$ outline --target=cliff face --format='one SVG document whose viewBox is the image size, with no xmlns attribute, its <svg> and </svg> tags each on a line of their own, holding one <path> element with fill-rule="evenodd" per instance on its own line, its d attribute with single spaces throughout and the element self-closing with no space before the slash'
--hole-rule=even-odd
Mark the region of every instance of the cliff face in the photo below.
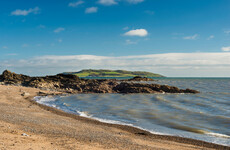
<svg viewBox="0 0 230 150">
<path fill-rule="evenodd" d="M 131 80 L 123 81 L 119 81 L 115 79 L 81 79 L 75 75 L 69 75 L 59 74 L 54 76 L 36 77 L 32 77 L 20 74 L 16 74 L 7 70 L 0 75 L 0 81 L 5 83 L 3 84 L 19 85 L 33 87 L 38 88 L 55 90 L 70 93 L 199 93 L 199 92 L 195 90 L 187 89 L 183 90 L 176 87 L 164 85 L 154 84 L 137 83 L 137 82 L 134 83 L 130 81 L 153 81 L 150 79 L 146 78 L 136 77 Z"/>
</svg>

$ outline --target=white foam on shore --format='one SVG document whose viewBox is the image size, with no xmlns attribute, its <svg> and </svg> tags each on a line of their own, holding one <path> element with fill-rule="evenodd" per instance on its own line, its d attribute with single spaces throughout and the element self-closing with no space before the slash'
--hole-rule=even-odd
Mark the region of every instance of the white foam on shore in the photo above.
<svg viewBox="0 0 230 150">
<path fill-rule="evenodd" d="M 93 117 L 93 115 L 89 115 L 89 113 L 87 112 L 76 111 L 79 115 L 80 116 L 92 119 L 94 119 L 100 122 L 112 124 L 122 125 L 134 127 L 145 131 L 149 132 L 153 134 L 162 135 L 169 135 L 171 134 L 167 134 L 153 131 L 142 128 L 138 126 L 134 126 L 136 125 L 126 123 L 119 121 L 112 120 L 99 118 L 97 117 Z"/>
<path fill-rule="evenodd" d="M 44 96 L 46 97 L 42 96 L 36 96 L 35 98 L 34 96 L 34 101 L 35 101 L 41 104 L 47 104 L 49 102 L 53 102 L 57 100 L 57 98 L 53 97 Z"/>
<path fill-rule="evenodd" d="M 80 116 L 88 118 L 91 118 L 93 116 L 91 115 L 90 115 L 86 112 L 76 111 L 79 115 Z"/>
<path fill-rule="evenodd" d="M 205 133 L 205 134 L 217 137 L 230 138 L 230 136 L 223 134 L 210 132 L 209 132 Z"/>
</svg>

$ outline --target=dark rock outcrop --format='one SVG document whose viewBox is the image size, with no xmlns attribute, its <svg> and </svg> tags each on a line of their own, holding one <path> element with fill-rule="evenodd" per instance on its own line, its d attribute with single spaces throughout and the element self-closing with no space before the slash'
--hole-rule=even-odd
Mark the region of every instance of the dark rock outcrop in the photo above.
<svg viewBox="0 0 230 150">
<path fill-rule="evenodd" d="M 114 91 L 116 91 L 118 93 L 195 93 L 199 93 L 198 91 L 189 89 L 184 90 L 182 89 L 177 88 L 177 87 L 165 85 L 153 84 L 134 83 L 129 83 L 123 82 L 114 87 Z"/>
<path fill-rule="evenodd" d="M 69 93 L 199 93 L 198 91 L 190 89 L 185 89 L 185 90 L 175 87 L 166 85 L 152 84 L 136 83 L 124 81 L 120 81 L 115 79 L 81 79 L 78 77 L 74 75 L 70 75 L 60 74 L 54 76 L 36 77 L 32 77 L 20 74 L 18 74 L 5 70 L 1 76 L 0 74 L 0 82 L 4 82 L 6 84 L 19 85 L 32 87 L 44 89 L 48 89 Z M 136 77 L 127 81 L 152 81 L 152 79 L 144 78 L 140 77 Z"/>
<path fill-rule="evenodd" d="M 154 81 L 154 79 L 148 78 L 146 77 L 136 76 L 131 79 L 126 80 L 128 81 Z"/>
<path fill-rule="evenodd" d="M 7 70 L 5 70 L 2 74 L 0 78 L 0 81 L 3 81 L 7 84 L 20 84 L 24 82 L 28 81 L 32 78 L 30 77 L 25 75 L 19 74 L 14 73 Z"/>
</svg>

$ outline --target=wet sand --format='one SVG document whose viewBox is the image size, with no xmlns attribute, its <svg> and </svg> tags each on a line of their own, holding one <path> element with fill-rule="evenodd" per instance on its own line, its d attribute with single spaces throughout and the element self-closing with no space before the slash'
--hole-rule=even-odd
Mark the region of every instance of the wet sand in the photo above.
<svg viewBox="0 0 230 150">
<path fill-rule="evenodd" d="M 0 85 L 0 150 L 17 149 L 28 149 L 32 150 L 41 149 L 48 149 L 46 150 L 55 149 L 60 150 L 73 149 L 77 149 L 81 150 L 86 149 L 90 149 L 94 150 L 101 149 L 128 149 L 132 150 L 139 149 L 176 149 L 181 150 L 186 149 L 190 150 L 195 149 L 230 149 L 230 147 L 189 139 L 171 136 L 164 136 L 151 134 L 148 132 L 135 128 L 127 126 L 109 124 L 71 114 L 66 113 L 57 109 L 38 104 L 31 99 L 40 91 L 39 89 L 16 86 L 12 86 Z M 29 95 L 21 96 L 23 92 L 29 93 Z M 53 93 L 50 91 L 43 91 L 48 92 Z"/>
</svg>

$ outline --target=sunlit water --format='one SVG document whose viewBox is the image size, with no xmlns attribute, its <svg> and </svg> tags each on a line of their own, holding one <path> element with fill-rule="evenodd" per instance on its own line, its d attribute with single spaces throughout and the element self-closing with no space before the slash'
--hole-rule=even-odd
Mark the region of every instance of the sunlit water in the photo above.
<svg viewBox="0 0 230 150">
<path fill-rule="evenodd" d="M 36 97 L 35 99 L 37 102 L 63 110 L 67 112 L 77 114 L 86 117 L 97 119 L 104 122 L 129 125 L 141 128 L 149 131 L 153 133 L 170 135 L 174 135 L 182 137 L 186 137 L 230 146 L 230 79 L 223 79 L 219 78 L 213 79 L 181 79 L 183 78 L 173 79 L 159 79 L 156 81 L 147 83 L 155 83 L 171 85 L 181 88 L 189 88 L 201 91 L 201 94 L 123 94 L 80 94 L 64 97 Z"/>
</svg>

